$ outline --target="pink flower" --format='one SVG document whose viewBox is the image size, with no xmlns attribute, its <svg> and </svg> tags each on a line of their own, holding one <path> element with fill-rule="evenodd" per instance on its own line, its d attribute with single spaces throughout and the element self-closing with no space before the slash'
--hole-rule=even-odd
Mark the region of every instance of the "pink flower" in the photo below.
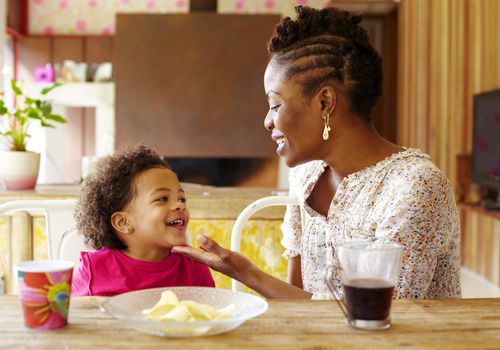
<svg viewBox="0 0 500 350">
<path fill-rule="evenodd" d="M 155 9 L 156 5 L 156 1 L 154 0 L 149 0 L 146 4 L 146 8 L 150 10 L 151 10 Z"/>
<path fill-rule="evenodd" d="M 245 1 L 237 1 L 235 4 L 235 10 L 239 11 L 243 11 L 245 6 Z"/>
<path fill-rule="evenodd" d="M 66 9 L 68 4 L 69 3 L 65 0 L 63 0 L 59 2 L 59 9 L 62 10 Z"/>
<path fill-rule="evenodd" d="M 33 0 L 33 4 L 36 5 L 41 5 L 43 2 L 43 0 Z"/>
<path fill-rule="evenodd" d="M 111 23 L 107 25 L 102 29 L 101 34 L 102 35 L 106 36 L 111 35 L 114 33 L 114 23 Z"/>
<path fill-rule="evenodd" d="M 76 30 L 79 32 L 83 32 L 86 31 L 87 27 L 87 22 L 84 20 L 77 20 L 75 23 Z"/>
<path fill-rule="evenodd" d="M 98 5 L 98 1 L 96 0 L 89 0 L 88 5 L 91 8 L 96 8 Z"/>
<path fill-rule="evenodd" d="M 269 0 L 265 2 L 264 6 L 268 9 L 273 9 L 275 5 L 275 1 L 271 0 Z"/>
<path fill-rule="evenodd" d="M 53 35 L 54 33 L 54 27 L 52 26 L 46 26 L 43 30 L 43 34 L 46 35 Z"/>
<path fill-rule="evenodd" d="M 298 5 L 302 5 L 304 6 L 308 5 L 309 0 L 296 0 L 296 4 Z"/>
<path fill-rule="evenodd" d="M 128 5 L 129 4 L 129 0 L 120 0 L 120 3 L 124 5 Z"/>
<path fill-rule="evenodd" d="M 185 8 L 186 4 L 186 1 L 184 0 L 178 0 L 176 3 L 176 7 L 180 9 L 181 9 Z"/>
</svg>

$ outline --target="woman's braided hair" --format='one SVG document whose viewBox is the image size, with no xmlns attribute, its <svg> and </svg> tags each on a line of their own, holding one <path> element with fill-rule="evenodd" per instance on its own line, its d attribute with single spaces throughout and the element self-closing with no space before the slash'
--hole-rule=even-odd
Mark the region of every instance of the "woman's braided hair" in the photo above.
<svg viewBox="0 0 500 350">
<path fill-rule="evenodd" d="M 334 81 L 341 84 L 346 88 L 352 111 L 368 122 L 371 118 L 371 112 L 381 93 L 382 75 L 381 58 L 371 44 L 366 30 L 359 26 L 363 16 L 331 7 L 319 10 L 301 6 L 296 6 L 297 19 L 293 20 L 289 17 L 283 18 L 276 27 L 276 31 L 269 41 L 268 50 L 274 62 L 285 68 L 285 79 L 295 78 L 301 85 L 304 94 L 310 97 L 326 83 Z"/>
<path fill-rule="evenodd" d="M 74 215 L 79 233 L 83 235 L 86 245 L 95 249 L 109 248 L 114 249 L 125 249 L 126 247 L 117 237 L 111 224 L 111 216 L 114 212 L 122 210 L 136 195 L 134 180 L 139 173 L 152 168 L 169 168 L 168 164 L 154 150 L 140 144 L 133 147 L 124 149 L 104 158 L 98 162 L 95 173 L 84 184 Z"/>
</svg>

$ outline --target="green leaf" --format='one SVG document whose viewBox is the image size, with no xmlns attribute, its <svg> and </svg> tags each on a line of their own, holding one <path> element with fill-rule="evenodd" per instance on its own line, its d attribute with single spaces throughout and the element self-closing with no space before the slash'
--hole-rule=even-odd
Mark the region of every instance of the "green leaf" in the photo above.
<svg viewBox="0 0 500 350">
<path fill-rule="evenodd" d="M 0 115 L 3 115 L 8 112 L 7 108 L 5 107 L 4 102 L 3 100 L 0 100 Z"/>
<path fill-rule="evenodd" d="M 49 124 L 45 122 L 42 120 L 41 123 L 42 126 L 45 127 L 55 128 L 55 126 L 51 124 Z"/>
<path fill-rule="evenodd" d="M 45 95 L 52 90 L 62 85 L 60 83 L 56 83 L 52 85 L 43 89 L 42 88 L 41 95 Z"/>
<path fill-rule="evenodd" d="M 45 118 L 48 119 L 61 123 L 67 123 L 67 120 L 63 117 L 59 115 L 53 114 L 48 114 L 50 115 L 45 115 Z"/>
<path fill-rule="evenodd" d="M 43 101 L 41 107 L 42 113 L 45 115 L 50 114 L 52 110 L 52 106 L 50 102 L 48 101 Z"/>
<path fill-rule="evenodd" d="M 28 112 L 28 116 L 33 119 L 36 119 L 40 120 L 43 118 L 39 115 L 39 111 L 36 109 L 31 108 Z"/>
<path fill-rule="evenodd" d="M 19 96 L 23 95 L 23 92 L 22 91 L 18 86 L 15 81 L 15 80 L 12 79 L 11 82 L 11 86 L 14 93 Z"/>
</svg>

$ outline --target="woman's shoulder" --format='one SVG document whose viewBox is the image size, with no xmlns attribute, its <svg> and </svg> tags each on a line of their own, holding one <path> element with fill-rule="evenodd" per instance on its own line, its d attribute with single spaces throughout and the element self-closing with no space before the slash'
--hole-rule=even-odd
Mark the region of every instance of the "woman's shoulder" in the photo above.
<svg viewBox="0 0 500 350">
<path fill-rule="evenodd" d="M 383 185 L 381 188 L 381 194 L 387 203 L 391 203 L 396 206 L 400 206 L 404 204 L 417 207 L 424 205 L 427 207 L 436 208 L 441 207 L 441 210 L 455 209 L 455 200 L 452 187 L 448 179 L 434 163 L 430 159 L 430 157 L 421 151 L 416 150 L 408 153 L 406 157 L 401 157 L 395 161 L 387 168 L 387 172 L 383 176 Z"/>
<path fill-rule="evenodd" d="M 400 186 L 400 185 L 405 184 L 413 187 L 426 186 L 424 187 L 435 186 L 444 187 L 449 186 L 449 182 L 447 178 L 435 164 L 431 161 L 430 156 L 417 149 L 408 149 L 402 153 L 401 156 L 395 158 L 388 168 L 387 177 L 386 175 L 387 180 L 391 181 Z"/>
</svg>

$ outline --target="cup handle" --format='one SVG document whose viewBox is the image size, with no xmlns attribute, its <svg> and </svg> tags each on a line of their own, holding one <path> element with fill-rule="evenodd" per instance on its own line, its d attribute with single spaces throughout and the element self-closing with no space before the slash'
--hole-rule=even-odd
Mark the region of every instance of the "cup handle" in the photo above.
<svg viewBox="0 0 500 350">
<path fill-rule="evenodd" d="M 332 280 L 335 271 L 342 269 L 334 262 L 326 266 L 327 270 L 324 278 L 327 286 L 330 291 L 334 297 L 339 307 L 343 313 L 349 323 L 351 322 L 352 318 L 348 309 L 342 298 L 340 298 L 340 294 Z"/>
</svg>

